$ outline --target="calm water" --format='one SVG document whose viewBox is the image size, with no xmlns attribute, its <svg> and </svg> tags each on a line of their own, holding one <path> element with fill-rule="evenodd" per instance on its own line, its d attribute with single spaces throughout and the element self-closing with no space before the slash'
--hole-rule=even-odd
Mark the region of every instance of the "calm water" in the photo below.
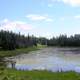
<svg viewBox="0 0 80 80">
<path fill-rule="evenodd" d="M 41 70 L 45 70 L 43 69 L 54 71 L 54 72 L 57 71 L 67 71 L 72 70 L 73 71 L 80 72 L 80 48 L 45 48 L 37 51 L 33 51 L 28 54 L 24 54 L 20 55 L 17 56 L 12 58 L 15 62 L 16 60 L 16 65 L 14 66 L 18 69 L 26 70 L 26 69 L 30 70 L 34 69 Z M 11 65 L 7 65 L 10 67 L 11 67 Z"/>
</svg>

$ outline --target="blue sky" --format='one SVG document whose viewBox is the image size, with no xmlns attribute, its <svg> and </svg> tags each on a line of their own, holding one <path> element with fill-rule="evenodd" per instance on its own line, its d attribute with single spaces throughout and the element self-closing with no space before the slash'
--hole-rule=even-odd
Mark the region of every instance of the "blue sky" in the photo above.
<svg viewBox="0 0 80 80">
<path fill-rule="evenodd" d="M 47 37 L 49 38 L 53 36 L 59 36 L 61 34 L 67 34 L 68 36 L 71 35 L 76 34 L 80 34 L 80 0 L 0 0 L 0 30 L 7 30 L 15 32 L 21 32 L 23 34 L 27 35 L 29 33 L 30 35 L 41 36 Z"/>
</svg>

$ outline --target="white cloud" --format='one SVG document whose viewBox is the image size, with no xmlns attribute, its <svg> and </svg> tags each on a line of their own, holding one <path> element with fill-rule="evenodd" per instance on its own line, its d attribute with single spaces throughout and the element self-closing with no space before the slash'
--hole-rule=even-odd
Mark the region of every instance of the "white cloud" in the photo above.
<svg viewBox="0 0 80 80">
<path fill-rule="evenodd" d="M 74 16 L 74 18 L 79 19 L 80 19 L 80 15 L 76 15 L 78 16 Z"/>
<path fill-rule="evenodd" d="M 39 20 L 43 20 L 47 18 L 44 16 L 37 15 L 32 14 L 25 16 L 31 20 L 36 20 L 34 21 Z"/>
<path fill-rule="evenodd" d="M 53 7 L 53 4 L 48 4 L 48 6 L 49 8 Z"/>
<path fill-rule="evenodd" d="M 32 26 L 31 25 L 21 21 L 11 21 L 7 19 L 5 19 L 1 21 L 0 24 L 0 30 L 4 30 L 13 31 L 20 30 L 24 31 L 32 29 Z"/>
<path fill-rule="evenodd" d="M 80 0 L 62 0 L 63 2 L 69 4 L 73 6 L 80 6 Z"/>
<path fill-rule="evenodd" d="M 80 6 L 80 0 L 52 0 L 50 1 L 54 3 L 55 2 L 62 2 L 66 4 L 68 4 L 75 7 L 76 6 Z"/>
<path fill-rule="evenodd" d="M 5 19 L 1 22 L 6 22 L 4 23 L 8 22 L 8 19 Z"/>
<path fill-rule="evenodd" d="M 52 22 L 54 20 L 50 19 L 46 19 L 47 22 Z"/>
<path fill-rule="evenodd" d="M 40 16 L 42 15 L 29 14 L 31 15 L 27 15 L 26 17 L 33 21 L 44 21 L 42 20 L 46 21 L 50 21 L 49 22 L 53 20 L 47 16 L 49 15 Z"/>
</svg>

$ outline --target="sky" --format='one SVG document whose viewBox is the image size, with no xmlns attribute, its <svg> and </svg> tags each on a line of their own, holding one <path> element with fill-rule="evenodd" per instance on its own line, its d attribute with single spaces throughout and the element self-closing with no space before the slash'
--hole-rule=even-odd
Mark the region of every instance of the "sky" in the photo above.
<svg viewBox="0 0 80 80">
<path fill-rule="evenodd" d="M 76 34 L 80 34 L 80 0 L 0 0 L 0 30 L 5 30 L 12 31 L 17 33 L 21 32 L 19 33 L 26 35 L 29 33 L 31 35 L 50 38 L 54 36 L 59 36 L 61 34 L 65 34 L 69 36 L 72 35 Z"/>
</svg>

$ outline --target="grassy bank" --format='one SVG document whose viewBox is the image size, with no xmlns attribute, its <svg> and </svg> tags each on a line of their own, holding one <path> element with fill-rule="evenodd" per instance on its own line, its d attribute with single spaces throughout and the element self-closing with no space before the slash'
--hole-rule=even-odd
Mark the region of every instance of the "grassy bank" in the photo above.
<svg viewBox="0 0 80 80">
<path fill-rule="evenodd" d="M 19 54 L 26 53 L 26 54 L 31 51 L 38 50 L 38 49 L 46 47 L 45 45 L 39 45 L 39 43 L 37 47 L 34 47 L 36 46 L 26 48 L 22 48 L 10 51 L 9 50 L 7 51 L 2 50 L 0 51 L 0 55 L 1 57 L 5 57 L 14 56 Z"/>
<path fill-rule="evenodd" d="M 43 71 L 26 71 L 14 70 L 10 69 L 6 69 L 4 70 L 0 70 L 0 80 L 80 80 L 80 74 L 79 73 L 71 72 L 57 72 Z"/>
<path fill-rule="evenodd" d="M 3 57 L 13 56 L 23 53 L 28 53 L 30 51 L 36 50 L 40 48 L 36 47 L 30 47 L 28 48 L 23 48 L 14 50 L 8 51 L 10 50 L 6 51 L 2 51 L 4 50 L 0 51 L 0 56 Z"/>
</svg>

